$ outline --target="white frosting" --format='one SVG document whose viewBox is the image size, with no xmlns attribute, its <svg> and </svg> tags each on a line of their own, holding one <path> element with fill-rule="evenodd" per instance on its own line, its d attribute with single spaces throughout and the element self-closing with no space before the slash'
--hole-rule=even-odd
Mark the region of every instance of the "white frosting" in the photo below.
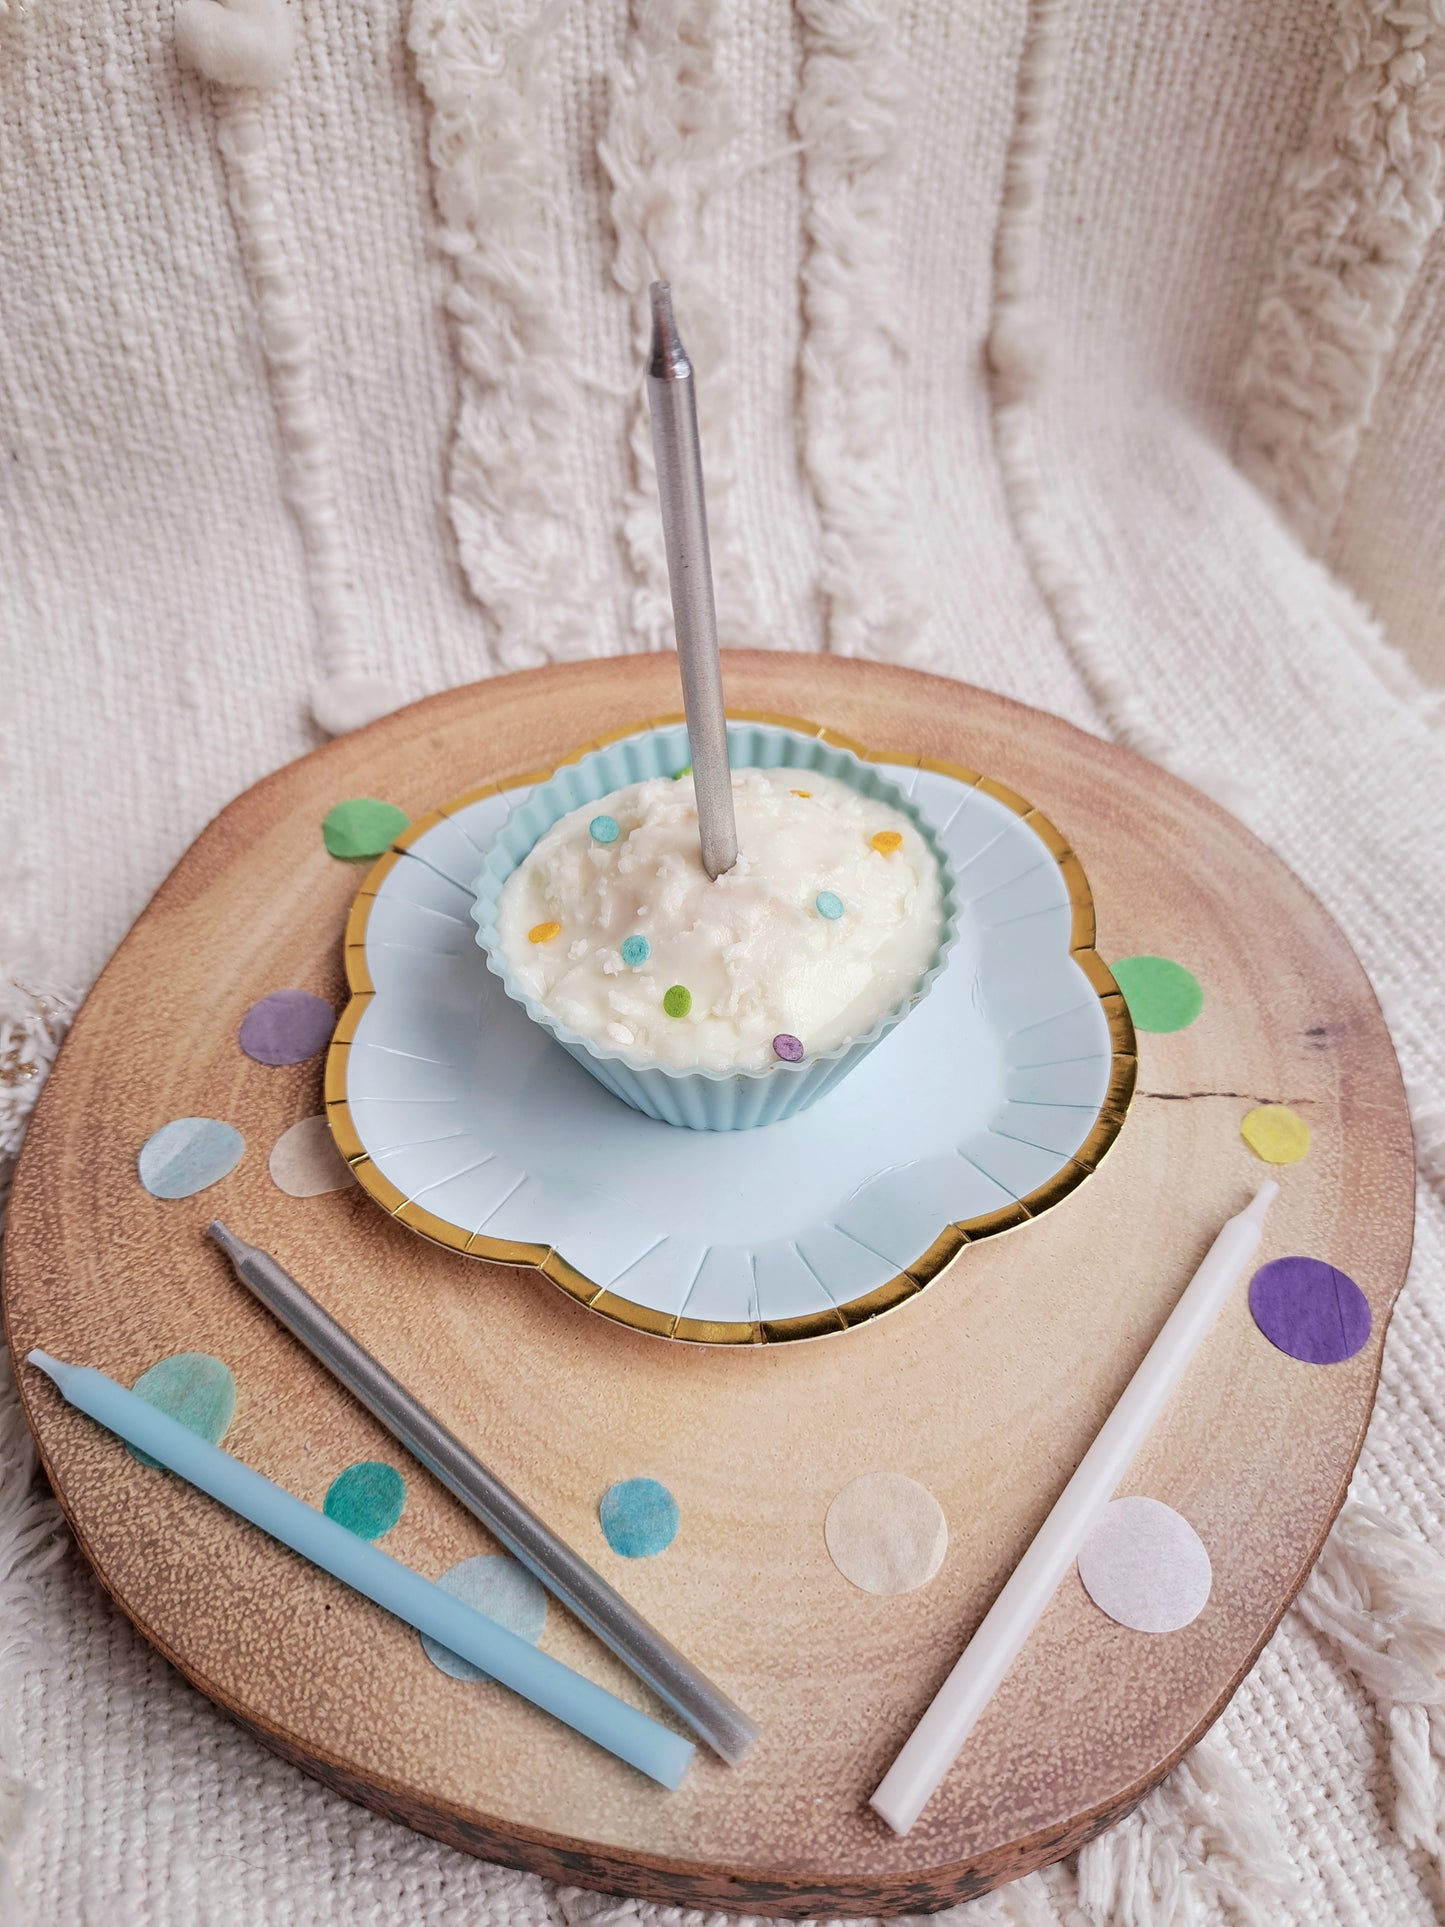
<svg viewBox="0 0 1445 1927">
<path fill-rule="evenodd" d="M 781 1032 L 797 1037 L 811 1058 L 866 1032 L 905 997 L 932 963 L 942 928 L 941 883 L 934 855 L 908 817 L 830 777 L 792 769 L 734 771 L 739 857 L 735 867 L 714 882 L 702 868 L 692 779 L 651 778 L 569 813 L 545 833 L 504 886 L 497 909 L 500 944 L 515 979 L 567 1027 L 633 1059 L 686 1067 L 760 1069 L 777 1061 L 771 1042 Z M 676 984 L 691 992 L 691 1010 L 681 1018 L 666 1014 L 663 996 Z M 647 939 L 651 954 L 636 968 L 624 963 L 622 945 L 633 934 Z M 600 815 L 613 817 L 621 832 L 611 844 L 595 841 L 588 826 Z M 816 898 L 828 891 L 845 906 L 836 921 L 819 914 Z M 901 847 L 880 853 L 870 841 L 881 830 L 901 835 Z M 533 943 L 530 932 L 555 922 L 557 935 Z"/>
</svg>

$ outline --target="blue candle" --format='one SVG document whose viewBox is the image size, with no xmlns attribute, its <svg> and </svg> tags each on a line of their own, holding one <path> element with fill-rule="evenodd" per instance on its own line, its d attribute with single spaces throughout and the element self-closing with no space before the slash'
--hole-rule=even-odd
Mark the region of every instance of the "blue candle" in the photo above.
<svg viewBox="0 0 1445 1927">
<path fill-rule="evenodd" d="M 68 1403 L 302 1556 L 670 1790 L 679 1786 L 695 1750 L 690 1742 L 479 1613 L 171 1418 L 98 1370 L 69 1365 L 33 1349 L 28 1361 L 51 1377 Z"/>
</svg>

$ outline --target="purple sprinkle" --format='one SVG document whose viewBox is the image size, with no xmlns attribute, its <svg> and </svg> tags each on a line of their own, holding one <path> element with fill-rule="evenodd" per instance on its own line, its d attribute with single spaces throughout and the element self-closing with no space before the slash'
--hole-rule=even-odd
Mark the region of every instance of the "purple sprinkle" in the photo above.
<svg viewBox="0 0 1445 1927">
<path fill-rule="evenodd" d="M 242 1021 L 239 1032 L 239 1044 L 244 1053 L 257 1062 L 273 1066 L 295 1065 L 318 1054 L 329 1042 L 337 1017 L 331 1004 L 315 994 L 293 989 L 285 989 L 270 994 L 251 1006 Z"/>
<path fill-rule="evenodd" d="M 1365 1344 L 1371 1332 L 1371 1311 L 1364 1294 L 1351 1278 L 1322 1261 L 1291 1255 L 1266 1264 L 1253 1277 L 1249 1295 L 1250 1311 L 1259 1329 L 1276 1348 L 1305 1363 L 1333 1364 L 1354 1356 Z"/>
<path fill-rule="evenodd" d="M 796 1063 L 801 1061 L 805 1055 L 804 1046 L 796 1036 L 786 1033 L 779 1033 L 772 1041 L 772 1047 L 777 1057 L 786 1062 Z"/>
</svg>

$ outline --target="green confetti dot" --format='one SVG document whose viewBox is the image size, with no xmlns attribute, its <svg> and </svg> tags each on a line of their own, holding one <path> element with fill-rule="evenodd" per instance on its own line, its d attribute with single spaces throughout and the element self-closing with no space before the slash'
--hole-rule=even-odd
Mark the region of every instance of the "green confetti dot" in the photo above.
<svg viewBox="0 0 1445 1927">
<path fill-rule="evenodd" d="M 326 848 L 333 857 L 344 860 L 365 860 L 383 855 L 409 823 L 408 815 L 395 805 L 373 798 L 352 798 L 335 805 L 323 820 L 323 836 Z"/>
<path fill-rule="evenodd" d="M 404 1477 L 390 1464 L 372 1461 L 354 1464 L 343 1471 L 329 1487 L 324 1502 L 325 1515 L 365 1540 L 375 1540 L 390 1530 L 400 1518 L 405 1505 L 406 1487 Z"/>
<path fill-rule="evenodd" d="M 229 1366 L 214 1356 L 201 1353 L 182 1353 L 160 1360 L 137 1379 L 131 1389 L 137 1396 L 215 1446 L 221 1442 L 233 1419 L 236 1406 L 236 1384 Z M 155 1468 L 160 1462 L 138 1448 L 127 1446 L 133 1458 Z"/>
<path fill-rule="evenodd" d="M 663 1007 L 666 1014 L 674 1018 L 684 1018 L 690 1013 L 693 1001 L 691 992 L 682 984 L 675 984 L 666 991 L 663 1000 Z"/>
<path fill-rule="evenodd" d="M 1180 964 L 1159 956 L 1140 955 L 1117 960 L 1112 969 L 1137 1029 L 1153 1033 L 1169 1033 L 1185 1029 L 1199 1017 L 1205 997 L 1197 978 Z"/>
<path fill-rule="evenodd" d="M 689 764 L 679 769 L 675 774 L 674 780 L 679 781 L 689 776 L 693 773 L 693 766 Z"/>
</svg>

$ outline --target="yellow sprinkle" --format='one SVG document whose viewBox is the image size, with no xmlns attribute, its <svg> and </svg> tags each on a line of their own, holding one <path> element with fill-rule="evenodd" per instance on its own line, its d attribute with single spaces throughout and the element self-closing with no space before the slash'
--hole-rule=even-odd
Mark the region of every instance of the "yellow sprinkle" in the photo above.
<svg viewBox="0 0 1445 1927">
<path fill-rule="evenodd" d="M 789 794 L 804 798 L 809 798 L 813 795 L 811 791 L 800 789 L 792 789 Z"/>
<path fill-rule="evenodd" d="M 885 855 L 893 853 L 902 847 L 903 837 L 900 832 L 892 830 L 883 830 L 874 834 L 871 839 L 871 848 Z"/>
<path fill-rule="evenodd" d="M 536 945 L 548 943 L 561 934 L 561 923 L 554 921 L 546 921 L 533 926 L 528 933 L 530 942 Z"/>
<path fill-rule="evenodd" d="M 1310 1148 L 1310 1132 L 1306 1121 L 1290 1108 L 1280 1105 L 1264 1105 L 1251 1110 L 1240 1123 L 1241 1134 L 1259 1158 L 1273 1164 L 1291 1164 L 1303 1160 Z"/>
</svg>

